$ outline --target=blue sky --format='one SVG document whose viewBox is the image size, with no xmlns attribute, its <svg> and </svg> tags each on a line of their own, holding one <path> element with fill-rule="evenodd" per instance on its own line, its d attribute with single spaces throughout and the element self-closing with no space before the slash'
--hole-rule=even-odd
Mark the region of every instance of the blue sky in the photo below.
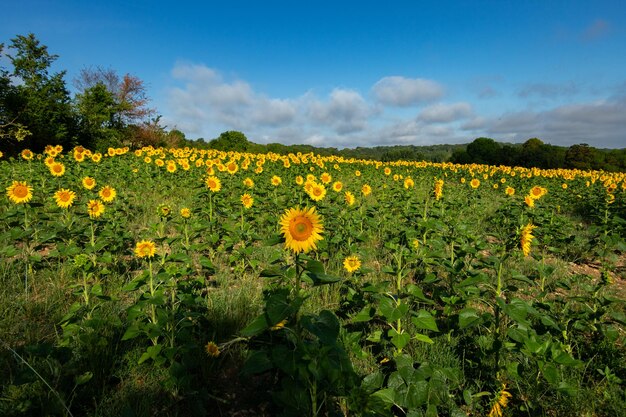
<svg viewBox="0 0 626 417">
<path fill-rule="evenodd" d="M 466 143 L 483 135 L 500 141 L 521 142 L 534 136 L 558 146 L 585 143 L 599 147 L 626 148 L 626 3 L 622 1 L 413 1 L 399 2 L 361 1 L 166 2 L 156 1 L 25 1 L 5 4 L 0 19 L 0 42 L 8 44 L 15 35 L 32 32 L 59 57 L 54 68 L 67 70 L 68 86 L 83 67 L 98 66 L 136 75 L 146 83 L 151 102 L 169 128 L 180 128 L 190 138 L 213 138 L 227 130 L 241 130 L 254 142 L 308 143 L 321 146 L 347 147 L 404 144 Z"/>
</svg>

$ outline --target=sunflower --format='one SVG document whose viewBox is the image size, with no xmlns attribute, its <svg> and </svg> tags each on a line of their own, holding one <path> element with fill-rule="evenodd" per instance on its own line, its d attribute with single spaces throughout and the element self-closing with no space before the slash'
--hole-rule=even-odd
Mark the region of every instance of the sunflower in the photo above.
<svg viewBox="0 0 626 417">
<path fill-rule="evenodd" d="M 58 207 L 66 209 L 70 207 L 73 203 L 76 197 L 76 193 L 68 189 L 61 189 L 54 193 L 54 198 Z"/>
<path fill-rule="evenodd" d="M 149 258 L 154 257 L 156 247 L 154 242 L 145 240 L 137 242 L 134 251 L 135 255 L 140 258 L 147 257 Z"/>
<path fill-rule="evenodd" d="M 169 218 L 172 214 L 172 210 L 170 206 L 164 203 L 162 203 L 157 206 L 157 213 L 160 217 L 165 218 Z"/>
<path fill-rule="evenodd" d="M 146 156 L 144 159 L 144 163 L 149 164 L 152 162 L 152 158 L 150 156 Z"/>
<path fill-rule="evenodd" d="M 533 199 L 530 195 L 526 195 L 524 199 L 526 205 L 531 208 L 534 208 L 534 203 L 535 199 Z"/>
<path fill-rule="evenodd" d="M 346 203 L 350 206 L 354 205 L 355 201 L 355 197 L 352 193 L 348 191 L 349 192 L 345 192 L 344 196 Z"/>
<path fill-rule="evenodd" d="M 271 331 L 275 331 L 283 329 L 288 322 L 287 318 L 283 320 L 273 326 L 269 327 Z"/>
<path fill-rule="evenodd" d="M 27 149 L 25 149 L 21 151 L 21 157 L 25 160 L 32 160 L 34 156 L 34 154 L 31 150 Z"/>
<path fill-rule="evenodd" d="M 112 187 L 107 185 L 102 188 L 99 192 L 100 197 L 104 202 L 108 203 L 112 202 L 115 198 L 117 193 L 116 194 L 116 190 Z"/>
<path fill-rule="evenodd" d="M 436 200 L 438 200 L 442 197 L 444 181 L 440 179 L 435 182 L 434 191 L 435 196 Z"/>
<path fill-rule="evenodd" d="M 332 187 L 333 191 L 338 192 L 340 192 L 343 188 L 343 184 L 339 181 L 337 181 L 333 183 Z"/>
<path fill-rule="evenodd" d="M 521 234 L 520 243 L 524 256 L 529 256 L 530 253 L 532 240 L 535 238 L 532 234 L 532 231 L 538 226 L 535 226 L 529 223 L 521 229 Z"/>
<path fill-rule="evenodd" d="M 480 180 L 476 178 L 473 178 L 470 182 L 470 186 L 474 189 L 478 188 L 480 185 Z"/>
<path fill-rule="evenodd" d="M 8 198 L 14 203 L 17 204 L 26 203 L 32 199 L 32 187 L 25 182 L 17 181 L 13 181 L 12 185 L 6 189 Z"/>
<path fill-rule="evenodd" d="M 253 188 L 254 186 L 254 182 L 251 178 L 247 177 L 249 178 L 245 178 L 243 182 L 243 185 L 249 188 Z"/>
<path fill-rule="evenodd" d="M 98 163 L 100 162 L 102 158 L 102 154 L 100 153 L 96 153 L 92 155 L 91 158 L 94 163 Z"/>
<path fill-rule="evenodd" d="M 65 165 L 59 162 L 55 162 L 50 165 L 49 166 L 50 173 L 54 176 L 59 177 L 65 174 Z"/>
<path fill-rule="evenodd" d="M 355 171 L 355 176 L 358 177 L 362 176 L 361 175 L 361 172 L 358 170 Z"/>
<path fill-rule="evenodd" d="M 323 226 L 321 220 L 314 207 L 302 210 L 299 207 L 287 209 L 280 219 L 281 232 L 285 238 L 285 247 L 297 254 L 301 252 L 307 253 L 312 249 L 316 249 L 316 242 L 323 239 L 320 234 L 323 233 Z"/>
<path fill-rule="evenodd" d="M 271 179 L 271 184 L 276 187 L 278 186 L 282 183 L 282 179 L 278 176 L 274 175 Z"/>
<path fill-rule="evenodd" d="M 392 171 L 391 170 L 389 167 L 385 167 L 384 169 L 384 173 L 387 177 L 388 176 L 390 175 Z"/>
<path fill-rule="evenodd" d="M 226 165 L 226 169 L 229 174 L 233 175 L 237 172 L 239 168 L 237 164 L 233 161 L 231 161 Z"/>
<path fill-rule="evenodd" d="M 167 166 L 166 164 L 166 169 L 169 173 L 173 173 L 176 172 L 177 168 L 176 163 L 173 161 L 168 161 Z"/>
<path fill-rule="evenodd" d="M 91 177 L 85 177 L 82 179 L 82 183 L 83 187 L 89 190 L 93 189 L 95 187 L 96 183 L 95 179 Z"/>
<path fill-rule="evenodd" d="M 254 200 L 250 194 L 246 193 L 241 196 L 241 202 L 244 208 L 249 209 L 253 204 Z"/>
<path fill-rule="evenodd" d="M 350 273 L 352 273 L 360 269 L 361 265 L 361 262 L 358 256 L 350 256 L 346 258 L 345 258 L 343 263 L 344 269 Z"/>
<path fill-rule="evenodd" d="M 315 183 L 313 183 L 308 194 L 313 201 L 320 201 L 325 197 L 327 192 L 325 187 L 321 184 Z"/>
<path fill-rule="evenodd" d="M 181 216 L 186 219 L 191 217 L 191 211 L 190 209 L 185 207 L 186 208 L 181 208 L 180 213 Z"/>
<path fill-rule="evenodd" d="M 502 417 L 503 413 L 502 411 L 508 404 L 509 398 L 513 397 L 506 389 L 506 384 L 503 384 L 501 389 L 498 393 L 494 399 L 494 402 L 490 411 L 487 417 Z"/>
<path fill-rule="evenodd" d="M 103 203 L 101 201 L 97 200 L 90 200 L 87 205 L 88 215 L 89 213 L 90 218 L 97 218 L 101 216 L 104 212 L 105 211 L 105 207 Z"/>
<path fill-rule="evenodd" d="M 298 175 L 297 177 L 296 175 L 295 181 L 297 185 L 303 185 L 304 181 L 304 178 L 302 176 Z"/>
<path fill-rule="evenodd" d="M 323 184 L 328 184 L 332 181 L 332 177 L 329 173 L 325 172 L 321 174 L 320 179 Z"/>
<path fill-rule="evenodd" d="M 206 185 L 209 189 L 210 191 L 215 192 L 219 192 L 221 189 L 221 182 L 218 177 L 213 176 L 209 176 L 206 180 Z"/>
<path fill-rule="evenodd" d="M 162 159 L 157 159 L 156 158 L 155 163 L 158 167 L 163 167 L 165 163 Z"/>
<path fill-rule="evenodd" d="M 538 199 L 547 194 L 548 190 L 546 188 L 538 186 L 533 186 L 535 187 L 532 187 L 529 193 L 529 196 L 534 199 Z"/>
<path fill-rule="evenodd" d="M 366 185 L 363 185 L 361 190 L 364 196 L 367 196 L 371 194 L 372 190 L 371 186 L 368 185 L 368 184 L 364 184 Z"/>
<path fill-rule="evenodd" d="M 515 189 L 509 186 L 507 186 L 505 190 L 505 193 L 509 196 L 513 196 L 515 193 Z"/>
<path fill-rule="evenodd" d="M 413 179 L 411 177 L 407 177 L 404 181 L 404 188 L 406 189 L 413 188 L 415 184 Z"/>
<path fill-rule="evenodd" d="M 213 357 L 217 357 L 220 355 L 220 351 L 218 346 L 212 341 L 208 342 L 205 346 L 205 351 L 209 356 Z"/>
<path fill-rule="evenodd" d="M 78 152 L 76 151 L 73 153 L 73 157 L 76 162 L 83 162 L 85 159 L 85 153 L 83 152 Z"/>
</svg>

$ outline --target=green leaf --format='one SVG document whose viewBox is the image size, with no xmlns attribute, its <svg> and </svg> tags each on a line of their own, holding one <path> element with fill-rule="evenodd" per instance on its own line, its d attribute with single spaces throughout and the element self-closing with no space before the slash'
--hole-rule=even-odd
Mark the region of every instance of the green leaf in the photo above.
<svg viewBox="0 0 626 417">
<path fill-rule="evenodd" d="M 92 379 L 93 375 L 93 373 L 89 371 L 77 376 L 75 379 L 75 384 L 78 385 L 82 385 L 88 382 Z"/>
<path fill-rule="evenodd" d="M 339 336 L 340 326 L 338 319 L 333 313 L 328 310 L 322 310 L 318 316 L 306 316 L 302 317 L 301 322 L 302 326 L 311 333 L 319 338 L 322 343 L 328 345 L 334 344 Z"/>
<path fill-rule="evenodd" d="M 407 333 L 402 333 L 398 334 L 395 330 L 392 329 L 388 332 L 391 337 L 391 341 L 394 346 L 399 350 L 403 349 L 410 341 L 411 340 L 411 336 Z"/>
<path fill-rule="evenodd" d="M 366 322 L 372 319 L 375 313 L 375 309 L 371 306 L 366 306 L 358 313 L 352 317 L 352 321 L 353 323 L 362 322 Z"/>
<path fill-rule="evenodd" d="M 555 385 L 558 381 L 558 371 L 555 365 L 551 363 L 547 363 L 546 365 L 545 363 L 541 369 L 544 377 L 548 383 Z"/>
<path fill-rule="evenodd" d="M 429 330 L 433 331 L 438 332 L 439 330 L 434 317 L 426 310 L 423 309 L 418 312 L 417 316 L 412 318 L 412 321 L 416 328 L 421 329 Z"/>
<path fill-rule="evenodd" d="M 311 260 L 308 260 L 304 268 L 307 271 L 311 272 L 315 274 L 324 274 L 325 272 L 324 265 L 320 261 L 313 259 L 309 259 Z"/>
<path fill-rule="evenodd" d="M 247 326 L 241 330 L 240 334 L 244 337 L 251 337 L 259 334 L 269 328 L 265 314 L 262 314 L 255 319 Z"/>
<path fill-rule="evenodd" d="M 431 344 L 434 344 L 434 341 L 429 337 L 425 335 L 418 333 L 417 333 L 412 337 L 415 339 L 419 341 L 424 342 Z"/>
<path fill-rule="evenodd" d="M 372 395 L 372 396 L 381 400 L 387 404 L 390 405 L 395 405 L 395 392 L 394 390 L 390 388 L 386 388 L 378 391 L 373 394 Z"/>
<path fill-rule="evenodd" d="M 409 308 L 408 304 L 404 304 L 402 301 L 396 302 L 396 300 L 390 297 L 386 296 L 380 300 L 379 310 L 381 315 L 389 322 L 394 322 L 403 317 L 407 314 Z"/>
<path fill-rule="evenodd" d="M 137 324 L 132 324 L 125 332 L 122 338 L 123 341 L 126 340 L 132 339 L 140 335 L 142 331 Z"/>
<path fill-rule="evenodd" d="M 478 310 L 471 308 L 466 308 L 461 310 L 459 314 L 459 325 L 460 329 L 465 329 L 465 328 L 479 324 L 480 318 L 478 314 Z"/>
<path fill-rule="evenodd" d="M 156 360 L 158 356 L 161 351 L 162 347 L 160 344 L 156 344 L 158 345 L 151 346 L 146 349 L 146 352 L 143 353 L 138 362 L 139 365 L 149 359 Z"/>
<path fill-rule="evenodd" d="M 434 301 L 430 299 L 424 294 L 422 289 L 418 286 L 414 284 L 409 284 L 406 288 L 406 293 L 425 303 L 434 303 Z"/>
</svg>

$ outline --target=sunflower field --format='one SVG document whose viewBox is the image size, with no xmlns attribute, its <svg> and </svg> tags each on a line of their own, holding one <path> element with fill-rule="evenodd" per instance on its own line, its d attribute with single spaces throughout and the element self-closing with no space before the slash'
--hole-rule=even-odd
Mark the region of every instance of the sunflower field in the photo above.
<svg viewBox="0 0 626 417">
<path fill-rule="evenodd" d="M 48 145 L 43 155 L 24 150 L 17 159 L 0 156 L 0 177 L 4 193 L 0 203 L 0 416 L 505 416 L 626 416 L 626 173 L 416 162 L 383 162 L 301 154 L 258 154 L 170 148 L 110 148 L 106 154 Z"/>
</svg>

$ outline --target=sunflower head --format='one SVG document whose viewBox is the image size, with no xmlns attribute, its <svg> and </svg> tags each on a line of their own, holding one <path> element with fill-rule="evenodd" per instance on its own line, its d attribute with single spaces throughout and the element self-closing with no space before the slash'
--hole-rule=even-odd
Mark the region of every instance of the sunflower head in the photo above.
<svg viewBox="0 0 626 417">
<path fill-rule="evenodd" d="M 54 198 L 58 207 L 66 209 L 70 207 L 73 203 L 76 197 L 76 193 L 68 189 L 61 189 L 54 193 Z"/>
<path fill-rule="evenodd" d="M 140 258 L 147 257 L 149 258 L 154 257 L 156 248 L 155 243 L 151 241 L 145 240 L 137 242 L 134 251 L 135 255 Z"/>
<path fill-rule="evenodd" d="M 59 177 L 65 174 L 65 165 L 59 162 L 54 162 L 48 166 L 51 174 L 54 176 Z"/>
<path fill-rule="evenodd" d="M 480 180 L 476 178 L 473 178 L 470 182 L 470 186 L 474 189 L 478 188 L 480 185 Z"/>
<path fill-rule="evenodd" d="M 213 176 L 209 176 L 206 180 L 206 185 L 212 193 L 213 192 L 217 192 L 221 190 L 221 182 L 218 177 Z"/>
<path fill-rule="evenodd" d="M 18 204 L 26 203 L 32 199 L 32 187 L 25 182 L 19 181 L 13 181 L 12 185 L 7 188 L 7 196 L 13 203 Z"/>
<path fill-rule="evenodd" d="M 157 206 L 157 214 L 162 218 L 169 218 L 172 214 L 172 210 L 170 206 L 164 203 L 162 203 Z"/>
<path fill-rule="evenodd" d="M 241 202 L 244 208 L 248 209 L 252 207 L 254 200 L 250 194 L 246 193 L 241 196 Z"/>
<path fill-rule="evenodd" d="M 312 249 L 316 249 L 316 243 L 322 239 L 323 227 L 320 217 L 315 211 L 315 207 L 302 209 L 300 207 L 287 209 L 280 219 L 281 232 L 285 238 L 285 247 L 297 254 L 301 252 L 307 253 Z"/>
<path fill-rule="evenodd" d="M 93 219 L 98 218 L 104 213 L 105 209 L 104 204 L 99 200 L 90 200 L 87 205 L 87 208 L 89 216 Z"/>
<path fill-rule="evenodd" d="M 107 203 L 111 202 L 115 199 L 116 195 L 116 191 L 113 187 L 106 185 L 108 186 L 104 186 L 99 192 L 99 195 L 102 200 L 103 201 Z"/>
<path fill-rule="evenodd" d="M 181 217 L 187 219 L 191 217 L 191 211 L 190 209 L 185 207 L 186 208 L 181 208 L 180 213 Z"/>
<path fill-rule="evenodd" d="M 355 201 L 355 197 L 351 192 L 347 191 L 348 192 L 345 192 L 344 196 L 346 203 L 350 206 L 354 205 Z"/>
<path fill-rule="evenodd" d="M 533 230 L 537 227 L 529 223 L 522 228 L 521 232 L 520 243 L 524 256 L 529 256 L 531 249 L 531 244 L 534 238 L 535 238 L 532 234 Z"/>
<path fill-rule="evenodd" d="M 314 182 L 308 191 L 308 196 L 315 201 L 320 201 L 325 197 L 327 192 L 325 187 L 321 184 L 315 183 Z"/>
<path fill-rule="evenodd" d="M 282 181 L 282 179 L 278 176 L 274 175 L 271 179 L 271 183 L 272 185 L 277 187 L 277 186 L 281 185 Z"/>
<path fill-rule="evenodd" d="M 217 345 L 217 344 L 212 341 L 208 342 L 205 346 L 205 352 L 206 352 L 208 356 L 214 357 L 214 358 L 219 356 L 220 355 L 220 351 L 218 346 Z"/>
<path fill-rule="evenodd" d="M 95 187 L 96 183 L 95 179 L 91 177 L 85 177 L 82 179 L 82 183 L 83 187 L 89 190 L 93 189 Z"/>
<path fill-rule="evenodd" d="M 360 269 L 361 265 L 361 262 L 358 256 L 350 256 L 346 258 L 345 257 L 343 264 L 344 268 L 347 272 L 352 273 Z"/>
<path fill-rule="evenodd" d="M 366 196 L 370 195 L 372 191 L 372 189 L 370 185 L 366 184 L 364 185 L 363 185 L 361 190 L 363 195 Z"/>
</svg>

